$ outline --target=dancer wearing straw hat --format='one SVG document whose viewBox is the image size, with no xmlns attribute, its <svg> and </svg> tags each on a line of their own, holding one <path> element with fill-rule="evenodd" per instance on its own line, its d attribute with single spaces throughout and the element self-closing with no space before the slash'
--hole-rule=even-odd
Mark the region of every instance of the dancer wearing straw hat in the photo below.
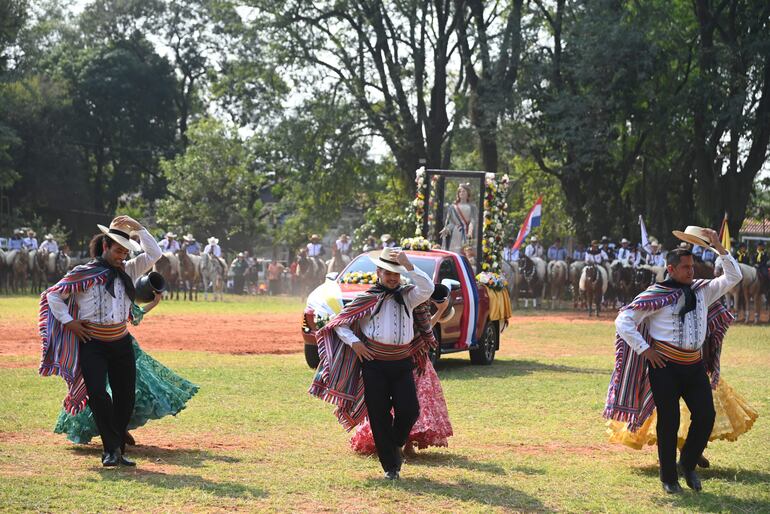
<svg viewBox="0 0 770 514">
<path fill-rule="evenodd" d="M 668 493 L 680 493 L 679 474 L 683 475 L 688 486 L 697 491 L 702 489 L 701 481 L 694 470 L 711 434 L 715 418 L 712 390 L 719 382 L 721 344 L 728 326 L 733 317 L 718 299 L 741 280 L 741 272 L 737 264 L 721 244 L 716 231 L 688 226 L 684 232 L 674 230 L 674 235 L 688 242 L 705 246 L 711 243 L 719 255 L 725 274 L 714 280 L 694 280 L 694 266 L 692 252 L 678 247 L 667 254 L 667 270 L 671 278 L 651 286 L 620 311 L 616 321 L 616 365 L 611 379 L 604 416 L 609 419 L 628 423 L 628 429 L 634 432 L 640 429 L 655 409 L 657 413 L 656 430 L 662 487 Z M 691 423 L 678 464 L 676 458 L 680 397 L 684 399 L 691 411 Z"/>
<path fill-rule="evenodd" d="M 136 368 L 132 337 L 128 331 L 127 324 L 132 319 L 135 294 L 134 281 L 151 268 L 161 256 L 161 250 L 152 235 L 137 222 L 128 216 L 117 216 L 108 227 L 98 225 L 100 232 L 91 240 L 91 253 L 99 256 L 85 265 L 76 267 L 60 281 L 42 294 L 40 305 L 40 330 L 43 352 L 39 373 L 44 376 L 58 374 L 68 383 L 69 391 L 63 405 L 68 413 L 75 415 L 82 411 L 87 402 L 92 411 L 104 448 L 102 462 L 103 466 L 136 465 L 124 456 L 126 440 L 125 435 L 135 402 Z M 126 262 L 129 252 L 144 249 L 144 253 Z M 138 234 L 142 246 L 129 238 L 132 231 Z M 106 386 L 108 379 L 112 390 L 112 397 L 107 393 Z"/>
</svg>

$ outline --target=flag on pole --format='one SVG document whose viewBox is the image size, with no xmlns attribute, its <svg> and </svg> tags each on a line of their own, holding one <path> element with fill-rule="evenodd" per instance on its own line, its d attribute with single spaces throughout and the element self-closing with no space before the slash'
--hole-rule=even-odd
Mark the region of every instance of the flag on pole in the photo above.
<svg viewBox="0 0 770 514">
<path fill-rule="evenodd" d="M 641 229 L 641 243 L 642 247 L 648 254 L 652 253 L 651 247 L 649 241 L 647 230 L 641 214 L 639 216 L 639 222 Z"/>
<path fill-rule="evenodd" d="M 731 252 L 731 248 L 730 239 L 729 229 L 727 219 L 727 213 L 725 213 L 720 230 L 719 234 L 722 246 L 729 252 Z"/>
<path fill-rule="evenodd" d="M 542 196 L 540 196 L 528 213 L 518 233 L 517 238 L 513 247 L 513 251 L 519 249 L 524 240 L 530 233 L 533 228 L 540 226 L 542 211 Z"/>
</svg>

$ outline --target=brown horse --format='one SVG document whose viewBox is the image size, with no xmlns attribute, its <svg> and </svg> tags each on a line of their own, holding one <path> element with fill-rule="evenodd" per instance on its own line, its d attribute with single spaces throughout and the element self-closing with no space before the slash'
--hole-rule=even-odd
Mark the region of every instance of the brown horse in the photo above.
<svg viewBox="0 0 770 514">
<path fill-rule="evenodd" d="M 301 294 L 306 295 L 310 293 L 314 288 L 323 283 L 326 272 L 326 265 L 320 258 L 308 257 L 306 249 L 303 249 L 298 253 L 297 260 L 298 265 L 297 270 L 297 274 L 300 286 L 300 290 Z"/>
<path fill-rule="evenodd" d="M 621 261 L 616 261 L 611 266 L 611 270 L 612 282 L 614 285 L 615 298 L 620 302 L 621 306 L 628 304 L 633 298 L 632 294 L 633 290 L 634 270 L 629 266 L 625 266 Z"/>
<path fill-rule="evenodd" d="M 179 263 L 179 282 L 184 291 L 183 295 L 183 299 L 192 301 L 194 296 L 194 300 L 198 301 L 198 286 L 201 282 L 200 267 L 200 256 L 188 254 L 186 250 L 188 244 L 184 243 L 181 248 L 176 253 Z"/>
<path fill-rule="evenodd" d="M 556 308 L 557 304 L 561 304 L 568 281 L 568 268 L 566 262 L 561 260 L 548 262 L 547 271 L 549 295 L 551 300 L 551 308 L 552 310 Z"/>
<path fill-rule="evenodd" d="M 26 283 L 29 266 L 29 255 L 25 248 L 20 250 L 12 250 L 5 253 L 6 275 L 6 280 L 7 290 L 15 294 L 23 291 Z"/>
<path fill-rule="evenodd" d="M 40 293 L 46 288 L 47 282 L 47 272 L 49 256 L 49 251 L 31 250 L 29 254 L 30 280 L 30 291 L 33 293 Z"/>
<path fill-rule="evenodd" d="M 169 299 L 173 299 L 174 293 L 176 293 L 176 300 L 179 300 L 179 283 L 180 271 L 179 260 L 175 254 L 171 252 L 164 252 L 158 261 L 154 264 L 154 270 L 163 276 L 167 285 L 167 291 Z"/>
<path fill-rule="evenodd" d="M 593 314 L 593 309 L 595 304 L 597 318 L 599 318 L 603 294 L 606 290 L 608 285 L 606 269 L 602 266 L 595 264 L 587 264 L 583 269 L 580 280 L 580 287 L 587 309 L 589 317 Z"/>
</svg>

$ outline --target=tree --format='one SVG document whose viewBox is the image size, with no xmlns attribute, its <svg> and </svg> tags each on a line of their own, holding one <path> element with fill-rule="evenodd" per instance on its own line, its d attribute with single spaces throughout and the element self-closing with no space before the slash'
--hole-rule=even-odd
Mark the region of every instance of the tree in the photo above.
<svg viewBox="0 0 770 514">
<path fill-rule="evenodd" d="M 15 42 L 18 34 L 25 21 L 27 4 L 25 0 L 0 0 L 0 81 L 4 81 L 8 58 L 7 51 Z M 11 157 L 9 153 L 10 149 L 21 142 L 13 130 L 4 121 L 8 114 L 0 107 L 0 190 L 10 187 L 20 176 L 17 171 L 13 169 Z M 0 106 L 8 102 L 0 92 Z"/>
<path fill-rule="evenodd" d="M 253 160 L 235 128 L 210 118 L 203 118 L 192 123 L 188 131 L 190 142 L 186 152 L 168 160 L 162 160 L 160 166 L 168 186 L 169 195 L 157 203 L 158 224 L 171 229 L 189 230 L 203 238 L 213 235 L 222 238 L 224 243 L 241 248 L 249 246 L 255 235 L 265 229 L 258 220 L 261 204 L 258 193 L 264 182 L 264 176 L 249 166 Z"/>
</svg>

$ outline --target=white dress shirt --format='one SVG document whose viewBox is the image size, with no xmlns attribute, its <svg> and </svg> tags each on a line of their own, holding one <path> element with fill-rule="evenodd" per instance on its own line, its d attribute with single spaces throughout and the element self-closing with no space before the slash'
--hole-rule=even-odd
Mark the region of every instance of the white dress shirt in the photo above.
<svg viewBox="0 0 770 514">
<path fill-rule="evenodd" d="M 617 332 L 632 348 L 638 355 L 650 347 L 637 328 L 644 320 L 648 318 L 649 333 L 652 339 L 670 344 L 689 351 L 700 350 L 706 336 L 708 307 L 741 281 L 742 275 L 737 263 L 731 255 L 719 256 L 724 270 L 724 275 L 710 281 L 695 293 L 696 301 L 695 309 L 687 313 L 682 321 L 679 314 L 685 302 L 684 293 L 675 303 L 654 311 L 626 309 L 620 312 L 615 321 Z"/>
<path fill-rule="evenodd" d="M 205 248 L 203 253 L 210 253 L 217 257 L 221 257 L 221 249 L 219 245 L 215 245 L 207 244 Z"/>
<path fill-rule="evenodd" d="M 317 257 L 321 256 L 322 244 L 320 243 L 308 243 L 306 247 L 307 247 L 308 257 Z"/>
<path fill-rule="evenodd" d="M 388 298 L 383 302 L 379 311 L 376 315 L 363 317 L 360 321 L 360 327 L 365 337 L 381 343 L 398 345 L 409 344 L 414 338 L 414 320 L 413 311 L 415 307 L 423 303 L 429 299 L 434 289 L 434 284 L 431 278 L 416 267 L 405 275 L 416 286 L 403 295 L 404 302 L 410 314 L 407 316 L 405 309 L 392 298 Z M 337 334 L 344 343 L 351 345 L 361 341 L 347 324 L 334 328 Z"/>
<path fill-rule="evenodd" d="M 349 254 L 351 247 L 352 242 L 348 241 L 346 242 L 341 240 L 337 240 L 336 245 L 339 251 L 343 254 Z"/>
<path fill-rule="evenodd" d="M 126 294 L 122 281 L 117 277 L 114 282 L 114 298 L 107 290 L 103 283 L 90 288 L 83 292 L 75 293 L 75 298 L 78 308 L 78 319 L 98 324 L 116 324 L 127 320 L 132 302 Z M 145 230 L 140 230 L 138 233 L 144 252 L 125 263 L 125 271 L 134 282 L 151 268 L 156 261 L 162 256 L 161 250 L 153 236 Z M 62 324 L 66 324 L 73 320 L 68 311 L 68 307 L 65 302 L 69 295 L 62 295 L 56 292 L 48 292 L 47 297 L 51 311 Z"/>
<path fill-rule="evenodd" d="M 617 259 L 621 261 L 628 261 L 628 257 L 632 254 L 631 249 L 622 247 L 617 250 Z"/>
<path fill-rule="evenodd" d="M 53 240 L 46 240 L 40 244 L 39 251 L 46 251 L 52 253 L 58 253 L 58 244 Z"/>
<path fill-rule="evenodd" d="M 585 261 L 587 264 L 592 263 L 601 264 L 609 259 L 607 255 L 602 249 L 599 253 L 593 254 L 589 251 L 585 251 Z"/>
<path fill-rule="evenodd" d="M 538 245 L 528 244 L 525 248 L 525 255 L 530 258 L 535 257 L 542 258 L 543 254 L 543 250 L 542 246 Z"/>
<path fill-rule="evenodd" d="M 647 264 L 651 266 L 663 267 L 667 266 L 666 265 L 665 259 L 662 253 L 657 253 L 653 254 L 647 254 Z"/>
<path fill-rule="evenodd" d="M 36 238 L 32 237 L 27 237 L 22 240 L 23 247 L 28 249 L 29 250 L 33 250 L 38 249 L 38 243 Z"/>
<path fill-rule="evenodd" d="M 179 242 L 175 239 L 171 240 L 164 238 L 159 244 L 159 245 L 163 252 L 167 252 L 176 253 L 181 247 Z"/>
</svg>

